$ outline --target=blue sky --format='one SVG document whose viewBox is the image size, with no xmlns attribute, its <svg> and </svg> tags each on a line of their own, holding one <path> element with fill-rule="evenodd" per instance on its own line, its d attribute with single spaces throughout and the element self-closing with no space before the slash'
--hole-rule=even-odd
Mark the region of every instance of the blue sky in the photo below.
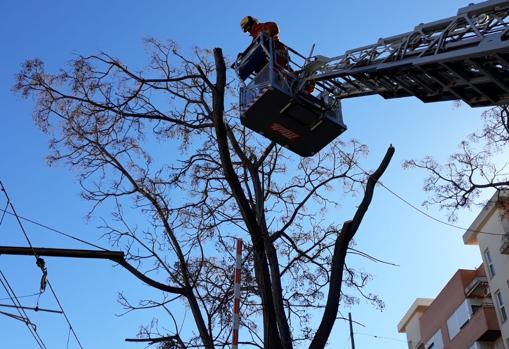
<svg viewBox="0 0 509 349">
<path fill-rule="evenodd" d="M 143 37 L 173 38 L 185 49 L 195 45 L 205 48 L 222 47 L 226 55 L 233 56 L 250 42 L 239 29 L 239 21 L 245 15 L 279 22 L 282 41 L 301 52 L 308 52 L 312 44 L 316 44 L 315 53 L 334 56 L 347 50 L 375 42 L 378 38 L 408 31 L 418 24 L 454 15 L 459 8 L 471 1 L 461 0 L 378 1 L 259 1 L 253 2 L 229 1 L 70 1 L 56 0 L 51 2 L 5 0 L 0 3 L 0 32 L 2 45 L 0 71 L 0 99 L 2 103 L 0 130 L 0 176 L 20 214 L 103 245 L 107 242 L 99 239 L 99 220 L 84 220 L 89 205 L 81 200 L 75 174 L 60 166 L 49 168 L 45 162 L 48 139 L 34 125 L 32 119 L 32 101 L 23 100 L 11 92 L 15 74 L 25 59 L 37 57 L 45 61 L 48 71 L 56 71 L 77 55 L 105 51 L 133 66 L 144 66 Z M 376 275 L 370 288 L 384 299 L 387 308 L 381 313 L 367 304 L 342 311 L 352 311 L 354 319 L 365 324 L 365 328 L 356 327 L 357 332 L 391 338 L 383 339 L 359 334 L 356 339 L 358 348 L 405 349 L 404 336 L 397 333 L 395 327 L 415 297 L 434 297 L 458 268 L 476 268 L 481 261 L 477 248 L 464 246 L 461 239 L 462 232 L 436 223 L 406 206 L 382 188 L 378 188 L 372 205 L 356 240 L 360 249 L 401 266 L 395 267 L 363 262 L 362 268 Z M 482 109 L 459 108 L 450 103 L 424 104 L 413 98 L 387 101 L 373 96 L 344 101 L 343 116 L 349 128 L 344 137 L 354 137 L 370 146 L 370 155 L 365 164 L 375 166 L 391 142 L 396 148 L 396 155 L 382 182 L 414 204 L 419 204 L 427 198 L 421 189 L 424 174 L 418 171 L 406 171 L 401 168 L 401 161 L 430 154 L 441 160 L 454 151 L 462 137 L 479 128 Z M 157 314 L 132 313 L 121 317 L 115 316 L 123 311 L 115 301 L 117 292 L 122 290 L 132 297 L 158 293 L 141 284 L 120 268 L 113 268 L 110 262 L 47 259 L 50 278 L 75 328 L 84 347 L 141 348 L 139 344 L 124 343 L 124 338 L 136 336 L 138 326 Z M 0 256 L 0 268 L 9 279 L 18 295 L 31 294 L 37 289 L 39 275 L 32 258 Z M 49 348 L 66 348 L 67 326 L 59 315 L 33 314 L 33 318 Z M 0 332 L 2 347 L 28 349 L 37 347 L 22 323 L 0 316 Z M 35 246 L 85 248 L 42 229 L 26 224 Z M 0 229 L 0 245 L 25 245 L 21 233 L 12 219 L 6 218 Z M 331 348 L 344 348 L 347 342 L 347 324 L 338 322 L 334 329 Z M 467 227 L 476 215 L 475 211 L 462 211 L 457 225 Z M 41 297 L 41 306 L 53 308 L 49 295 Z M 431 208 L 430 213 L 445 220 L 445 214 Z M 35 298 L 26 298 L 27 306 L 35 305 Z M 72 340 L 69 348 L 78 348 Z"/>
</svg>

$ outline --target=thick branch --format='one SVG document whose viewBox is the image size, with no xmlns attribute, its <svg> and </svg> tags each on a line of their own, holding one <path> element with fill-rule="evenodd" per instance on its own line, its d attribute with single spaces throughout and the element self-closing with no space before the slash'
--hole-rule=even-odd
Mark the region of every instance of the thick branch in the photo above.
<svg viewBox="0 0 509 349">
<path fill-rule="evenodd" d="M 127 261 L 123 260 L 117 260 L 116 262 L 127 270 L 132 274 L 145 283 L 153 287 L 166 292 L 183 295 L 186 295 L 190 292 L 184 288 L 178 287 L 174 287 L 162 284 L 148 277 L 139 271 L 127 262 Z"/>
<path fill-rule="evenodd" d="M 369 176 L 366 186 L 364 197 L 355 214 L 352 220 L 345 222 L 337 239 L 335 245 L 331 269 L 331 279 L 329 284 L 329 288 L 327 301 L 320 325 L 313 340 L 308 349 L 323 349 L 325 346 L 329 337 L 337 315 L 341 293 L 341 289 L 345 259 L 350 241 L 352 240 L 360 225 L 364 216 L 368 209 L 374 193 L 374 189 L 376 184 L 385 171 L 389 164 L 394 153 L 394 147 L 391 145 L 388 149 L 384 158 L 375 172 Z"/>
</svg>

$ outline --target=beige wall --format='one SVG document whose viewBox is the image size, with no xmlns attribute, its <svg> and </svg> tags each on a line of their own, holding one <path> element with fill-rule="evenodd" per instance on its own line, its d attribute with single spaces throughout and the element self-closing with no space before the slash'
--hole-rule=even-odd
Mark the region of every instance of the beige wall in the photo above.
<svg viewBox="0 0 509 349">
<path fill-rule="evenodd" d="M 495 274 L 491 280 L 488 276 L 488 281 L 494 303 L 496 304 L 494 297 L 495 292 L 499 290 L 504 302 L 507 315 L 509 316 L 509 255 L 501 254 L 499 250 L 501 245 L 501 236 L 497 235 L 490 235 L 481 233 L 477 235 L 477 239 L 486 270 L 486 274 L 488 275 L 487 264 L 484 252 L 487 248 L 489 250 L 495 270 Z M 490 216 L 480 230 L 486 232 L 501 234 L 504 232 L 501 220 L 501 210 L 495 210 Z M 509 319 L 502 323 L 498 310 L 497 315 L 501 329 L 502 337 L 505 342 L 505 349 L 509 349 Z"/>
<path fill-rule="evenodd" d="M 417 345 L 420 343 L 421 337 L 419 318 L 422 316 L 422 312 L 418 310 L 406 326 L 406 332 L 409 349 L 417 349 Z"/>
<path fill-rule="evenodd" d="M 409 349 L 417 349 L 422 342 L 421 338 L 420 319 L 422 315 L 433 301 L 433 299 L 423 298 L 417 298 L 410 307 L 406 313 L 398 324 L 398 332 L 402 333 L 406 333 L 408 346 Z"/>
</svg>

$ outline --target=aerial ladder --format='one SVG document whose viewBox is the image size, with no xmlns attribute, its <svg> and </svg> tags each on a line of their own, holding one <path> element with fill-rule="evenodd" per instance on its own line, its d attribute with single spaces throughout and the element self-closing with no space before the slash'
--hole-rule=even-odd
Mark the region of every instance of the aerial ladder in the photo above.
<svg viewBox="0 0 509 349">
<path fill-rule="evenodd" d="M 277 64 L 272 40 L 261 34 L 239 57 L 233 66 L 241 82 L 240 93 L 240 105 L 241 123 L 256 132 L 302 156 L 313 156 L 347 129 L 342 116 L 341 99 L 378 94 L 387 99 L 414 96 L 425 102 L 460 100 L 473 107 L 482 107 L 509 104 L 509 0 L 491 0 L 459 9 L 456 16 L 429 23 L 417 25 L 411 32 L 380 39 L 374 44 L 350 50 L 337 57 L 328 57 L 310 54 L 305 56 L 287 46 L 289 62 L 285 67 Z"/>
</svg>

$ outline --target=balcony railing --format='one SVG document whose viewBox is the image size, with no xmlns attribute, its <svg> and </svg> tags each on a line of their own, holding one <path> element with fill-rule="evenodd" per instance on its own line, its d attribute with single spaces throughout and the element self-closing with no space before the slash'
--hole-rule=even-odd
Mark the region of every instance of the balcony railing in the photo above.
<svg viewBox="0 0 509 349">
<path fill-rule="evenodd" d="M 483 276 L 482 277 L 478 276 L 479 277 L 475 277 L 466 287 L 465 290 L 465 294 L 467 298 L 469 297 L 473 297 L 484 298 L 486 295 L 486 290 L 488 290 L 488 281 L 487 277 Z"/>
<path fill-rule="evenodd" d="M 450 348 L 469 348 L 475 341 L 491 342 L 500 337 L 500 331 L 496 316 L 495 309 L 493 304 L 486 303 L 476 309 L 476 310 L 468 322 L 462 327 L 460 332 L 454 337 L 450 343 Z"/>
</svg>

